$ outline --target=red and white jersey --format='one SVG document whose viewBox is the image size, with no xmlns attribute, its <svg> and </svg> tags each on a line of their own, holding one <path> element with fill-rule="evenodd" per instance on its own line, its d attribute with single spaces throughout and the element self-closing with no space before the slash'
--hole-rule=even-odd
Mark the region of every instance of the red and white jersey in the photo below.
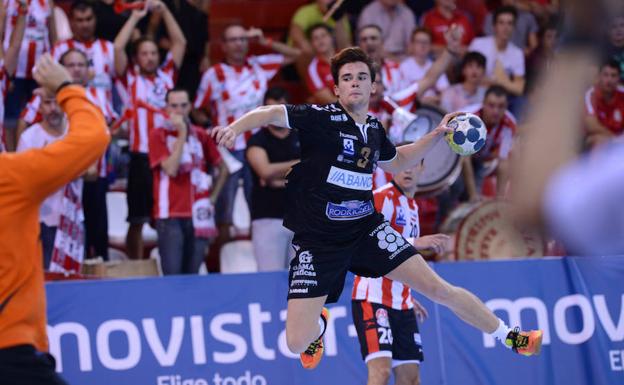
<svg viewBox="0 0 624 385">
<path fill-rule="evenodd" d="M 4 105 L 8 88 L 9 76 L 4 66 L 4 60 L 0 58 L 0 152 L 5 151 L 6 145 L 6 141 L 3 124 L 4 122 Z"/>
<path fill-rule="evenodd" d="M 123 80 L 123 86 L 127 91 L 128 105 L 134 112 L 134 117 L 130 120 L 129 129 L 130 152 L 148 153 L 148 145 L 150 133 L 155 127 L 163 126 L 165 122 L 163 115 L 146 108 L 140 107 L 140 104 L 146 104 L 157 110 L 163 110 L 166 106 L 166 92 L 174 87 L 177 74 L 177 69 L 170 52 L 163 63 L 154 74 L 150 75 L 142 74 L 137 66 L 129 67 Z"/>
<path fill-rule="evenodd" d="M 48 27 L 48 19 L 51 14 L 51 8 L 48 0 L 29 0 L 28 13 L 24 35 L 19 53 L 18 63 L 15 75 L 16 78 L 31 78 L 33 66 L 40 55 L 50 50 L 50 41 Z M 11 37 L 18 18 L 18 2 L 15 0 L 3 0 L 3 6 L 5 7 L 7 15 L 3 41 L 5 53 L 9 46 Z"/>
<path fill-rule="evenodd" d="M 610 130 L 613 134 L 618 135 L 622 134 L 624 131 L 624 87 L 620 86 L 616 90 L 611 100 L 610 101 L 606 101 L 597 87 L 592 87 L 586 92 L 585 99 L 586 113 L 595 116 L 601 124 Z"/>
<path fill-rule="evenodd" d="M 419 234 L 419 226 L 418 207 L 415 200 L 404 195 L 394 183 L 389 183 L 374 191 L 375 208 L 380 212 L 393 228 L 406 238 L 417 238 Z M 385 277 L 371 278 L 356 276 L 354 282 L 352 300 L 364 300 L 400 310 L 413 309 L 412 298 L 409 287 L 401 283 Z"/>
<path fill-rule="evenodd" d="M 24 108 L 20 114 L 20 119 L 24 121 L 28 127 L 29 126 L 41 121 L 42 117 L 39 111 L 41 100 L 40 96 L 33 94 L 33 95 Z"/>
<path fill-rule="evenodd" d="M 53 57 L 58 61 L 63 54 L 71 49 L 77 49 L 85 53 L 89 61 L 89 68 L 93 75 L 93 77 L 89 83 L 89 87 L 93 88 L 96 92 L 96 97 L 104 103 L 112 104 L 112 80 L 114 77 L 114 47 L 112 42 L 102 39 L 98 39 L 84 42 L 73 39 L 68 39 L 55 44 L 52 50 Z"/>
<path fill-rule="evenodd" d="M 487 138 L 484 147 L 477 153 L 472 156 L 484 161 L 491 161 L 497 159 L 507 159 L 512 149 L 513 144 L 513 140 L 517 130 L 517 125 L 516 120 L 512 113 L 507 110 L 498 125 L 491 127 L 487 127 Z M 471 112 L 483 119 L 483 109 L 482 105 L 470 106 L 465 108 L 467 112 Z"/>
<path fill-rule="evenodd" d="M 184 145 L 177 175 L 173 177 L 167 175 L 160 165 L 165 160 L 170 156 L 177 138 L 177 131 L 164 127 L 156 128 L 150 132 L 149 149 L 149 159 L 153 174 L 153 191 L 154 201 L 153 214 L 156 219 L 175 218 L 191 218 L 193 201 L 192 184 L 192 176 L 195 168 L 205 173 L 207 172 L 206 161 L 216 167 L 221 161 L 220 155 L 213 139 L 202 128 L 191 125 L 187 140 Z"/>
<path fill-rule="evenodd" d="M 313 94 L 323 89 L 328 88 L 333 94 L 334 87 L 334 83 L 332 75 L 330 63 L 324 58 L 319 56 L 315 56 L 308 66 L 306 80 L 309 91 Z"/>
<path fill-rule="evenodd" d="M 253 56 L 248 57 L 245 64 L 241 66 L 232 66 L 225 63 L 219 63 L 212 66 L 203 74 L 194 103 L 195 108 L 210 109 L 213 125 L 226 126 L 246 113 L 263 104 L 264 95 L 268 87 L 268 83 L 277 73 L 284 61 L 284 55 L 270 54 L 269 55 Z M 237 137 L 233 149 L 242 150 L 246 148 L 246 142 L 256 129 Z"/>
<path fill-rule="evenodd" d="M 373 184 L 372 189 L 375 190 L 391 182 L 393 178 L 392 174 L 383 170 L 381 167 L 376 167 L 374 171 L 373 172 Z"/>
<path fill-rule="evenodd" d="M 406 82 L 400 69 L 400 64 L 394 61 L 385 59 L 387 60 L 383 60 L 381 68 L 382 82 L 384 86 L 384 95 L 391 95 L 395 93 L 400 91 L 406 87 L 407 82 Z"/>
</svg>

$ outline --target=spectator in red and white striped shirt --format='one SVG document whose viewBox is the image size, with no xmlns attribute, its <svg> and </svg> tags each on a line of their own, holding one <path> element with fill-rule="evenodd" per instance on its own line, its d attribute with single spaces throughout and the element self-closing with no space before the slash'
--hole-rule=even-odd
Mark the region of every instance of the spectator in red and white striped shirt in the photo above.
<svg viewBox="0 0 624 385">
<path fill-rule="evenodd" d="M 330 59 L 335 53 L 335 46 L 333 34 L 333 30 L 326 24 L 320 23 L 310 27 L 307 33 L 315 55 L 308 66 L 306 79 L 308 88 L 314 99 L 314 102 L 318 104 L 328 104 L 336 101 L 336 97 L 334 91 L 334 83 L 330 67 Z"/>
<path fill-rule="evenodd" d="M 132 258 L 142 258 L 143 254 L 142 228 L 144 224 L 150 220 L 153 203 L 152 190 L 152 176 L 147 155 L 149 142 L 150 132 L 164 123 L 162 116 L 157 110 L 162 109 L 166 106 L 165 98 L 167 91 L 174 88 L 177 71 L 181 66 L 186 47 L 186 40 L 173 15 L 160 0 L 148 0 L 144 9 L 133 11 L 114 41 L 115 55 L 115 72 L 122 80 L 129 96 L 128 104 L 134 115 L 129 124 L 130 150 L 130 159 L 127 190 L 129 227 L 126 242 L 128 255 Z M 143 37 L 135 42 L 133 64 L 129 65 L 125 49 L 138 22 L 149 12 L 161 12 L 171 43 L 170 49 L 163 64 L 161 64 L 157 45 L 152 39 Z"/>
<path fill-rule="evenodd" d="M 87 55 L 90 74 L 91 78 L 89 82 L 88 86 L 94 90 L 97 98 L 102 100 L 101 104 L 108 104 L 112 105 L 112 80 L 114 76 L 114 47 L 112 42 L 107 40 L 96 38 L 95 33 L 97 20 L 93 5 L 83 0 L 78 0 L 72 4 L 70 12 L 70 24 L 73 35 L 72 39 L 57 42 L 52 49 L 52 55 L 57 61 L 66 52 L 73 48 L 78 49 Z"/>
<path fill-rule="evenodd" d="M 13 31 L 8 48 L 5 50 L 3 45 L 0 45 L 0 152 L 4 151 L 8 148 L 12 150 L 13 146 L 8 146 L 4 130 L 4 125 L 5 103 L 10 78 L 15 73 L 17 65 L 18 54 L 24 34 L 26 21 L 25 12 L 18 12 L 18 16 L 16 22 L 16 26 Z M 6 17 L 6 10 L 3 6 L 0 10 L 0 31 L 4 31 L 4 24 Z M 23 6 L 25 7 L 25 2 Z"/>
<path fill-rule="evenodd" d="M 6 23 L 4 27 L 3 49 L 7 50 L 10 44 L 11 35 L 21 14 L 25 14 L 27 18 L 26 28 L 17 59 L 18 60 L 11 93 L 7 96 L 6 111 L 6 118 L 12 120 L 17 118 L 21 110 L 31 96 L 32 92 L 38 86 L 32 77 L 32 71 L 35 63 L 41 54 L 50 50 L 55 41 L 55 31 L 52 13 L 52 2 L 48 0 L 2 0 L 6 13 Z"/>
<path fill-rule="evenodd" d="M 424 359 L 416 317 L 422 322 L 428 313 L 411 295 L 411 290 L 408 286 L 385 277 L 371 278 L 356 276 L 352 294 L 352 312 L 361 348 L 362 356 L 368 367 L 368 384 L 383 385 L 389 383 L 390 369 L 393 369 L 396 384 L 419 384 L 419 363 Z M 432 250 L 440 255 L 446 250 L 449 240 L 448 236 L 441 234 L 419 237 L 420 231 L 418 209 L 414 196 L 417 190 L 418 178 L 423 169 L 422 161 L 420 165 L 396 174 L 392 182 L 374 191 L 375 208 L 388 220 L 393 228 L 412 243 L 419 250 Z"/>
<path fill-rule="evenodd" d="M 154 182 L 153 188 L 154 196 L 153 216 L 156 220 L 156 227 L 158 234 L 158 244 L 163 274 L 196 274 L 204 258 L 210 238 L 216 236 L 213 205 L 227 177 L 227 169 L 223 163 L 214 141 L 202 128 L 190 124 L 189 116 L 191 109 L 191 103 L 187 90 L 175 89 L 168 91 L 166 98 L 168 119 L 163 126 L 154 129 L 150 132 L 149 151 L 149 159 L 153 174 Z M 219 176 L 214 187 L 206 163 L 219 168 Z"/>
<path fill-rule="evenodd" d="M 226 27 L 223 32 L 221 46 L 225 55 L 224 61 L 212 66 L 203 74 L 194 103 L 196 121 L 205 122 L 207 112 L 210 116 L 212 125 L 226 126 L 246 113 L 263 104 L 263 97 L 268 88 L 268 83 L 277 73 L 280 67 L 292 63 L 300 54 L 300 50 L 264 37 L 262 30 L 255 28 L 247 30 L 241 25 L 233 24 Z M 226 227 L 231 226 L 234 201 L 240 178 L 242 179 L 246 200 L 250 204 L 252 181 L 251 171 L 245 157 L 246 143 L 253 133 L 249 132 L 237 138 L 231 151 L 233 156 L 244 164 L 243 168 L 230 176 L 217 203 L 217 223 L 224 228 L 223 234 L 230 234 Z M 249 42 L 254 38 L 262 45 L 279 53 L 257 56 L 248 56 Z"/>
</svg>

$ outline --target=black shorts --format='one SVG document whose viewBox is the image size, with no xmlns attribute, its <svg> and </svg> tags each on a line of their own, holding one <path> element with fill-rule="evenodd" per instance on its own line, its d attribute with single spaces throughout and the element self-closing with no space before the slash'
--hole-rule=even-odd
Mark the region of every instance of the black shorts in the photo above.
<svg viewBox="0 0 624 385">
<path fill-rule="evenodd" d="M 379 304 L 366 301 L 354 300 L 352 304 L 352 315 L 361 349 L 362 358 L 367 362 L 372 359 L 383 357 L 392 358 L 393 367 L 406 363 L 419 363 L 424 360 L 421 339 L 415 314 L 413 309 L 403 310 L 398 310 Z"/>
<path fill-rule="evenodd" d="M 12 347 L 0 349 L 0 383 L 7 385 L 67 385 L 55 371 L 55 359 L 49 354 L 36 351 L 32 345 L 21 345 Z"/>
<path fill-rule="evenodd" d="M 127 221 L 131 224 L 141 224 L 149 222 L 152 215 L 153 205 L 153 200 L 152 171 L 149 164 L 149 160 L 147 154 L 132 152 L 130 156 L 128 175 L 127 193 L 128 215 Z"/>
<path fill-rule="evenodd" d="M 288 299 L 299 298 L 313 298 L 328 295 L 326 303 L 332 303 L 337 301 L 343 289 L 347 270 L 361 276 L 374 278 L 386 275 L 416 253 L 415 248 L 386 222 L 381 214 L 377 214 L 379 219 L 371 221 L 373 225 L 356 240 L 345 244 L 332 244 L 330 239 L 305 239 L 295 234 L 293 245 L 296 251 L 296 256 L 291 260 L 289 275 L 289 288 Z"/>
</svg>

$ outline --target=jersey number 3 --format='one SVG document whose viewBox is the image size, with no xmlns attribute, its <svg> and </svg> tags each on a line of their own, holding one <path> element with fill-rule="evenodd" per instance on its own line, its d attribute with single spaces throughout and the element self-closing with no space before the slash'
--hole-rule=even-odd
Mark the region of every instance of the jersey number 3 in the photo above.
<svg viewBox="0 0 624 385">
<path fill-rule="evenodd" d="M 369 162 L 369 157 L 371 153 L 371 149 L 368 147 L 363 147 L 361 150 L 362 159 L 361 157 L 357 162 L 357 166 L 361 168 L 366 168 Z"/>
</svg>

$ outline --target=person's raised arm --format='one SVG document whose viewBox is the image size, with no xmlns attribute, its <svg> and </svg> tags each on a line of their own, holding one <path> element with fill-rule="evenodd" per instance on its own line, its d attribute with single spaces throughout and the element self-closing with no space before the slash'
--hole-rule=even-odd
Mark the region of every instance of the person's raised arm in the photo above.
<svg viewBox="0 0 624 385">
<path fill-rule="evenodd" d="M 438 80 L 438 79 L 448 68 L 452 64 L 454 59 L 460 56 L 461 42 L 463 34 L 463 30 L 456 25 L 454 25 L 446 31 L 445 36 L 447 42 L 447 46 L 441 53 L 422 79 L 418 83 L 418 89 L 424 91 L 434 86 Z"/>
<path fill-rule="evenodd" d="M 128 64 L 128 58 L 126 52 L 126 47 L 138 22 L 147 14 L 150 3 L 151 2 L 147 1 L 144 8 L 139 10 L 133 10 L 126 22 L 118 33 L 114 41 L 114 62 L 116 75 L 120 77 L 124 75 Z"/>
<path fill-rule="evenodd" d="M 28 9 L 28 5 L 24 2 L 19 3 L 18 17 L 10 39 L 10 43 L 4 57 L 5 69 L 10 76 L 14 75 L 17 67 L 21 45 L 24 35 L 26 24 L 26 18 Z"/>
<path fill-rule="evenodd" d="M 12 153 L 5 158 L 7 167 L 4 171 L 14 176 L 15 187 L 31 200 L 40 201 L 50 194 L 79 176 L 104 153 L 110 138 L 103 115 L 100 110 L 89 101 L 83 87 L 71 84 L 71 78 L 67 70 L 58 63 L 48 54 L 43 54 L 37 62 L 33 74 L 35 80 L 45 88 L 49 93 L 56 94 L 57 101 L 68 117 L 68 133 L 64 138 L 40 149 L 32 149 L 19 153 Z"/>
<path fill-rule="evenodd" d="M 282 65 L 287 65 L 293 63 L 301 54 L 301 50 L 278 41 L 273 40 L 265 37 L 263 32 L 261 29 L 251 27 L 247 32 L 247 37 L 250 39 L 257 38 L 259 43 L 264 46 L 273 50 L 274 51 L 284 55 L 285 59 Z"/>
<path fill-rule="evenodd" d="M 245 114 L 231 124 L 224 127 L 218 126 L 213 129 L 213 136 L 217 144 L 229 147 L 233 146 L 235 138 L 239 135 L 255 128 L 270 125 L 274 125 L 280 127 L 290 127 L 287 120 L 286 109 L 284 105 L 271 105 L 269 106 L 261 106 Z"/>
<path fill-rule="evenodd" d="M 170 10 L 168 9 L 166 5 L 159 0 L 153 0 L 153 11 L 156 12 L 161 13 L 171 44 L 170 51 L 174 62 L 177 68 L 181 68 L 186 48 L 187 41 L 181 29 Z"/>
<path fill-rule="evenodd" d="M 435 129 L 428 133 L 418 140 L 410 144 L 401 146 L 396 148 L 397 152 L 397 156 L 392 160 L 387 162 L 380 162 L 379 165 L 384 171 L 395 174 L 404 170 L 418 165 L 422 158 L 424 158 L 431 148 L 447 133 L 454 131 L 446 125 L 454 117 L 462 113 L 460 112 L 455 112 L 450 114 L 445 115 L 441 122 Z"/>
</svg>

